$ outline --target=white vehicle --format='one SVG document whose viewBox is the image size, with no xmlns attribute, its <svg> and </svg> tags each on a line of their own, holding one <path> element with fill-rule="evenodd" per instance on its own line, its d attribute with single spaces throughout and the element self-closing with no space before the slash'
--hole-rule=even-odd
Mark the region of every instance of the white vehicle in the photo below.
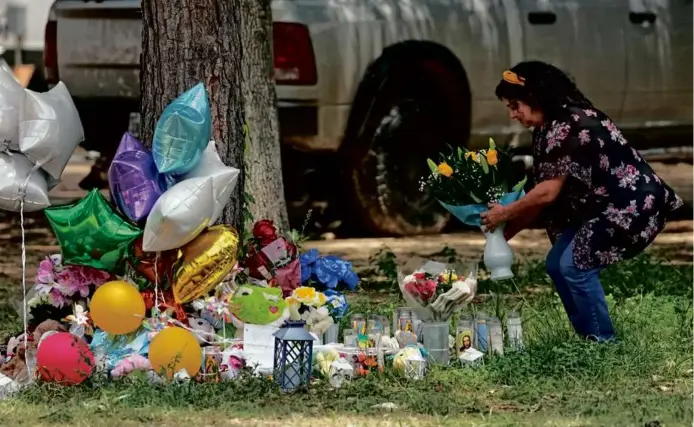
<svg viewBox="0 0 694 427">
<path fill-rule="evenodd" d="M 692 130 L 692 0 L 393 0 L 273 0 L 275 69 L 284 155 L 292 159 L 307 158 L 309 150 L 322 156 L 319 163 L 327 164 L 326 152 L 345 178 L 342 187 L 327 186 L 323 190 L 339 197 L 362 224 L 377 233 L 400 235 L 440 232 L 450 219 L 418 190 L 418 179 L 428 171 L 424 159 L 445 148 L 445 143 L 478 146 L 490 137 L 523 147 L 527 133 L 512 124 L 493 92 L 503 70 L 524 59 L 543 59 L 569 71 L 589 97 L 625 129 L 647 130 Z M 81 112 L 90 149 L 104 150 L 103 144 L 115 144 L 128 124 L 130 113 L 138 111 L 141 40 L 141 16 L 139 0 L 55 0 L 46 29 L 46 75 L 55 83 L 59 78 L 68 85 Z M 292 179 L 299 174 L 292 169 L 300 162 L 284 161 L 288 199 L 301 184 Z"/>
</svg>

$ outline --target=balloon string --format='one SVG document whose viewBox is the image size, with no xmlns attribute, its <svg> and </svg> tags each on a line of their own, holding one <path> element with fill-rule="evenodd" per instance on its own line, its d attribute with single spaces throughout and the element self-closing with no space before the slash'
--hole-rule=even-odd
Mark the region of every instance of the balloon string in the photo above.
<svg viewBox="0 0 694 427">
<path fill-rule="evenodd" d="M 237 340 L 233 339 L 228 340 L 224 337 L 221 341 L 214 338 L 219 338 L 216 334 L 194 329 L 184 324 L 176 319 L 170 318 L 169 321 L 170 322 L 177 326 L 187 330 L 200 338 L 204 343 L 213 345 L 216 344 L 232 344 L 235 342 L 241 342 L 241 340 Z M 210 340 L 206 339 L 205 336 L 208 338 L 212 337 Z"/>
<path fill-rule="evenodd" d="M 28 340 L 28 312 L 26 281 L 26 246 L 24 220 L 24 200 L 23 196 L 20 200 L 20 219 L 21 241 L 21 261 L 22 265 L 21 269 L 22 273 L 23 311 L 24 348 L 25 363 L 28 368 L 30 367 L 29 361 Z"/>
<path fill-rule="evenodd" d="M 160 252 L 157 251 L 155 255 L 155 263 L 154 267 L 155 279 L 154 287 L 155 303 L 154 307 L 158 310 L 159 304 L 158 299 L 159 301 L 159 291 L 158 287 L 159 281 L 158 271 L 158 267 Z"/>
</svg>

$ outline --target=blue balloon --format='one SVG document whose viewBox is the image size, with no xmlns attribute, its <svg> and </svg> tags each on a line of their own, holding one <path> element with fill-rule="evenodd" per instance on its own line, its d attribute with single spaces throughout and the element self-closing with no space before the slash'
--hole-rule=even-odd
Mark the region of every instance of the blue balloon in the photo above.
<svg viewBox="0 0 694 427">
<path fill-rule="evenodd" d="M 450 205 L 443 202 L 439 201 L 440 204 L 458 219 L 465 224 L 471 226 L 481 226 L 481 219 L 480 214 L 488 210 L 488 206 L 484 204 L 457 205 Z M 514 202 L 520 198 L 525 194 L 525 191 L 506 193 L 499 202 L 499 204 L 504 206 Z"/>
<path fill-rule="evenodd" d="M 211 120 L 210 107 L 204 85 L 200 83 L 181 95 L 167 106 L 158 120 L 153 137 L 153 155 L 154 161 L 160 173 L 179 175 L 190 172 L 198 163 L 210 139 L 211 131 Z"/>
</svg>

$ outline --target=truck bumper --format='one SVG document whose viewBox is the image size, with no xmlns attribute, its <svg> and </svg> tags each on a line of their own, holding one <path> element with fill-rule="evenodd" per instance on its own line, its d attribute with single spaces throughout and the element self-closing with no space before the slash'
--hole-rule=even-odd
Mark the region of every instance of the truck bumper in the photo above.
<svg viewBox="0 0 694 427">
<path fill-rule="evenodd" d="M 339 105 L 319 106 L 314 102 L 292 101 L 279 100 L 278 105 L 278 115 L 279 125 L 282 142 L 299 150 L 308 151 L 336 152 L 340 146 L 345 132 L 350 110 L 350 105 Z"/>
</svg>

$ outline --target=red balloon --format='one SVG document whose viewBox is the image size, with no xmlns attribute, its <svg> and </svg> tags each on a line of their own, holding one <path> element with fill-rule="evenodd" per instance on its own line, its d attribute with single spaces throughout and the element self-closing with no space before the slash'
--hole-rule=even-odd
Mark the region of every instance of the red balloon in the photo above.
<svg viewBox="0 0 694 427">
<path fill-rule="evenodd" d="M 94 356 L 87 343 L 79 337 L 67 332 L 59 332 L 46 337 L 40 344 L 36 354 L 37 370 L 42 380 L 67 385 L 78 385 L 91 376 L 95 366 Z"/>
</svg>

